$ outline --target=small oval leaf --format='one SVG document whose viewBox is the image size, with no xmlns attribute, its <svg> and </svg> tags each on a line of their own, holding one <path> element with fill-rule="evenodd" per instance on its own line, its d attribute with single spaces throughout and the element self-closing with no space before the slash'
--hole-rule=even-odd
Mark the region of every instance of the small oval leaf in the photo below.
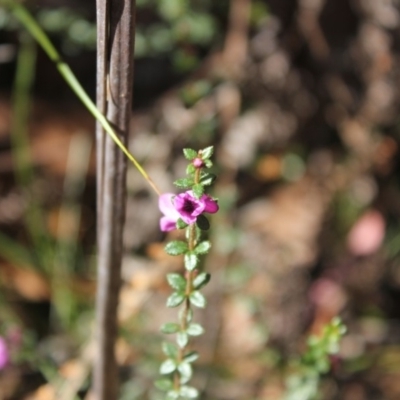
<svg viewBox="0 0 400 400">
<path fill-rule="evenodd" d="M 183 348 L 188 344 L 189 340 L 188 334 L 185 332 L 178 332 L 176 338 L 177 343 L 180 348 Z"/>
<path fill-rule="evenodd" d="M 210 273 L 202 272 L 193 280 L 193 286 L 195 289 L 199 289 L 203 287 L 210 281 L 211 277 Z"/>
<path fill-rule="evenodd" d="M 180 395 L 185 398 L 192 399 L 198 398 L 199 394 L 198 390 L 195 388 L 188 386 L 182 386 L 180 389 Z"/>
<path fill-rule="evenodd" d="M 172 389 L 173 385 L 172 381 L 170 379 L 164 378 L 163 379 L 159 379 L 155 381 L 155 386 L 160 390 L 164 391 L 168 391 Z"/>
<path fill-rule="evenodd" d="M 183 151 L 183 153 L 186 159 L 190 161 L 197 157 L 197 152 L 194 150 L 190 148 L 184 148 Z"/>
<path fill-rule="evenodd" d="M 204 329 L 200 324 L 196 323 L 191 323 L 186 331 L 188 335 L 193 336 L 198 336 L 204 333 Z"/>
<path fill-rule="evenodd" d="M 205 165 L 207 168 L 211 168 L 213 165 L 212 161 L 208 159 L 206 160 L 204 160 Z"/>
<path fill-rule="evenodd" d="M 184 361 L 190 363 L 194 362 L 195 361 L 199 358 L 199 354 L 195 351 L 192 351 L 188 353 L 184 356 Z"/>
<path fill-rule="evenodd" d="M 200 183 L 205 186 L 209 186 L 213 184 L 216 178 L 217 177 L 213 174 L 205 174 L 204 177 L 201 178 Z"/>
<path fill-rule="evenodd" d="M 191 188 L 194 184 L 194 180 L 191 178 L 182 178 L 175 181 L 174 180 L 174 185 L 178 187 L 179 188 L 184 189 Z"/>
<path fill-rule="evenodd" d="M 177 365 L 175 361 L 171 359 L 167 359 L 161 364 L 159 373 L 163 375 L 169 374 L 173 372 L 177 369 Z"/>
<path fill-rule="evenodd" d="M 203 160 L 209 159 L 213 154 L 214 150 L 214 147 L 212 146 L 208 146 L 210 147 L 207 147 L 202 150 L 201 151 L 201 155 Z"/>
<path fill-rule="evenodd" d="M 186 287 L 186 280 L 182 275 L 175 273 L 170 273 L 168 274 L 167 275 L 167 280 L 170 286 L 174 289 L 178 291 L 184 291 Z"/>
<path fill-rule="evenodd" d="M 171 308 L 179 306 L 184 300 L 185 298 L 185 293 L 175 292 L 168 297 L 166 304 L 166 306 Z"/>
<path fill-rule="evenodd" d="M 176 225 L 177 229 L 183 229 L 187 227 L 188 225 L 188 224 L 184 222 L 181 218 L 178 218 L 177 222 L 176 220 Z"/>
<path fill-rule="evenodd" d="M 191 304 L 199 308 L 204 308 L 206 305 L 206 300 L 203 294 L 198 291 L 193 291 L 190 295 L 189 297 Z"/>
<path fill-rule="evenodd" d="M 193 175 L 195 173 L 196 169 L 196 168 L 192 163 L 188 165 L 186 169 L 186 174 L 189 175 Z"/>
<path fill-rule="evenodd" d="M 168 243 L 167 243 L 165 247 L 165 252 L 170 255 L 175 256 L 183 254 L 187 252 L 188 248 L 187 243 L 186 243 L 182 241 L 172 241 Z"/>
<path fill-rule="evenodd" d="M 168 392 L 165 398 L 165 400 L 178 400 L 180 397 L 180 393 L 178 391 L 172 390 Z"/>
<path fill-rule="evenodd" d="M 210 226 L 210 224 L 207 218 L 202 214 L 197 217 L 196 223 L 198 227 L 199 228 L 204 231 L 209 230 Z"/>
<path fill-rule="evenodd" d="M 190 363 L 186 362 L 181 362 L 177 367 L 177 369 L 181 375 L 181 379 L 185 382 L 187 382 L 192 376 L 192 367 Z"/>
<path fill-rule="evenodd" d="M 179 312 L 179 320 L 182 321 L 186 316 L 186 323 L 188 324 L 192 321 L 193 317 L 193 312 L 192 308 L 187 309 L 185 308 L 181 308 Z"/>
<path fill-rule="evenodd" d="M 191 271 L 195 269 L 197 267 L 198 263 L 198 257 L 193 252 L 189 252 L 185 254 L 184 258 L 184 262 L 185 268 L 187 271 Z"/>
<path fill-rule="evenodd" d="M 200 254 L 207 254 L 209 251 L 211 247 L 211 242 L 209 241 L 204 241 L 200 243 L 199 243 L 194 250 L 195 253 L 199 255 Z"/>
<path fill-rule="evenodd" d="M 202 184 L 198 183 L 199 184 L 195 184 L 192 186 L 192 190 L 194 195 L 198 200 L 204 193 L 204 188 Z"/>
<path fill-rule="evenodd" d="M 174 359 L 177 357 L 178 353 L 178 349 L 173 343 L 167 342 L 163 342 L 162 345 L 162 349 L 165 355 L 170 358 L 173 359 Z"/>
<path fill-rule="evenodd" d="M 161 326 L 161 331 L 166 334 L 172 334 L 178 332 L 180 328 L 179 324 L 175 323 L 168 322 L 170 323 L 166 323 Z"/>
</svg>

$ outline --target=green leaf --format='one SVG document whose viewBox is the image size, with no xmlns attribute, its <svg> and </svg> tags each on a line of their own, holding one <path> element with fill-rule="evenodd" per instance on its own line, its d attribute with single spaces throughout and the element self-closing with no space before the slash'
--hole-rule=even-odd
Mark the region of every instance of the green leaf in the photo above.
<svg viewBox="0 0 400 400">
<path fill-rule="evenodd" d="M 186 287 L 186 279 L 181 275 L 177 273 L 170 273 L 168 274 L 167 275 L 167 280 L 170 286 L 174 289 L 178 291 L 184 291 Z"/>
<path fill-rule="evenodd" d="M 327 347 L 327 353 L 331 355 L 337 354 L 339 352 L 340 348 L 339 342 L 331 342 Z"/>
<path fill-rule="evenodd" d="M 211 247 L 211 245 L 210 241 L 204 241 L 200 243 L 199 243 L 194 250 L 195 254 L 199 255 L 202 254 L 207 254 L 209 251 Z"/>
<path fill-rule="evenodd" d="M 196 224 L 201 230 L 205 231 L 209 229 L 210 228 L 210 224 L 207 218 L 202 214 L 197 217 Z"/>
<path fill-rule="evenodd" d="M 199 358 L 199 354 L 196 351 L 192 351 L 188 353 L 184 356 L 184 361 L 188 363 L 191 363 L 195 361 Z"/>
<path fill-rule="evenodd" d="M 176 360 L 168 359 L 161 364 L 159 372 L 163 375 L 169 374 L 173 372 L 177 369 L 177 363 L 174 361 Z"/>
<path fill-rule="evenodd" d="M 171 308 L 179 306 L 185 299 L 185 293 L 175 292 L 168 297 L 166 304 L 166 306 Z"/>
<path fill-rule="evenodd" d="M 199 183 L 200 184 L 194 184 L 192 187 L 193 192 L 194 196 L 198 199 L 204 194 L 204 189 L 203 185 Z"/>
<path fill-rule="evenodd" d="M 183 153 L 186 159 L 190 161 L 197 157 L 197 152 L 194 150 L 190 148 L 184 148 L 183 151 Z"/>
<path fill-rule="evenodd" d="M 176 346 L 172 343 L 168 342 L 163 342 L 162 345 L 162 349 L 164 354 L 168 357 L 172 359 L 174 359 L 176 358 L 178 354 L 178 350 Z"/>
<path fill-rule="evenodd" d="M 187 271 L 191 271 L 195 269 L 198 264 L 198 259 L 197 255 L 192 252 L 189 252 L 185 254 L 184 259 L 185 268 Z"/>
<path fill-rule="evenodd" d="M 189 175 L 193 175 L 195 173 L 196 169 L 194 165 L 192 164 L 188 164 L 187 168 L 186 169 L 186 174 Z"/>
<path fill-rule="evenodd" d="M 167 391 L 171 390 L 173 386 L 173 382 L 169 379 L 165 378 L 161 379 L 159 379 L 155 381 L 155 385 L 158 389 L 163 391 Z"/>
<path fill-rule="evenodd" d="M 321 358 L 318 360 L 317 361 L 315 366 L 319 373 L 324 374 L 328 372 L 330 368 L 330 363 L 328 359 L 326 358 Z"/>
<path fill-rule="evenodd" d="M 179 319 L 181 322 L 186 315 L 186 323 L 188 324 L 192 321 L 193 317 L 193 310 L 190 308 L 186 310 L 185 308 L 181 308 L 181 309 L 179 312 Z"/>
<path fill-rule="evenodd" d="M 166 334 L 172 334 L 178 332 L 180 328 L 179 324 L 175 323 L 168 322 L 170 323 L 166 323 L 161 326 L 161 331 Z"/>
<path fill-rule="evenodd" d="M 196 290 L 191 293 L 189 297 L 191 304 L 199 308 L 204 308 L 206 305 L 206 300 L 203 294 Z"/>
<path fill-rule="evenodd" d="M 174 185 L 178 187 L 179 188 L 184 189 L 191 188 L 194 184 L 194 180 L 191 178 L 182 178 L 175 181 L 174 180 Z"/>
<path fill-rule="evenodd" d="M 213 174 L 209 174 L 207 173 L 201 178 L 200 183 L 205 186 L 208 186 L 213 184 L 216 178 L 217 177 Z"/>
<path fill-rule="evenodd" d="M 191 323 L 193 324 L 190 324 L 187 330 L 187 334 L 191 336 L 199 336 L 203 334 L 204 333 L 204 329 L 200 324 L 196 323 Z"/>
<path fill-rule="evenodd" d="M 187 227 L 189 225 L 180 218 L 179 217 L 176 223 L 177 230 L 178 229 L 183 229 Z"/>
<path fill-rule="evenodd" d="M 210 273 L 202 272 L 193 280 L 193 286 L 195 289 L 199 289 L 203 287 L 210 281 L 211 277 Z"/>
<path fill-rule="evenodd" d="M 189 250 L 188 249 L 187 243 L 186 243 L 182 241 L 172 241 L 168 243 L 167 243 L 164 249 L 167 254 L 174 256 L 180 255 L 185 253 Z"/>
<path fill-rule="evenodd" d="M 176 339 L 177 343 L 180 348 L 184 348 L 188 343 L 189 339 L 188 334 L 185 332 L 178 332 L 177 335 Z"/>
<path fill-rule="evenodd" d="M 209 146 L 202 150 L 201 151 L 201 155 L 203 160 L 207 160 L 208 159 L 212 156 L 214 151 L 214 147 L 213 146 Z"/>
<path fill-rule="evenodd" d="M 180 396 L 179 392 L 174 390 L 172 390 L 168 392 L 166 396 L 165 400 L 178 400 Z"/>
<path fill-rule="evenodd" d="M 207 168 L 211 168 L 213 165 L 212 161 L 208 159 L 203 161 L 205 162 L 204 163 Z"/>
<path fill-rule="evenodd" d="M 180 389 L 180 395 L 185 398 L 193 399 L 198 398 L 199 394 L 198 390 L 195 388 L 188 386 L 182 386 Z"/>
<path fill-rule="evenodd" d="M 192 367 L 190 363 L 186 362 L 181 362 L 177 367 L 177 369 L 181 375 L 181 379 L 184 383 L 188 381 L 189 381 L 192 376 Z"/>
</svg>

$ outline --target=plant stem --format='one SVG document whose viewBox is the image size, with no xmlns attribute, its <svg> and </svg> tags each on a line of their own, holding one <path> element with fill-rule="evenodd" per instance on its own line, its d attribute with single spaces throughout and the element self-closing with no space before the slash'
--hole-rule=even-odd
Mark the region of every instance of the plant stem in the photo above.
<svg viewBox="0 0 400 400">
<path fill-rule="evenodd" d="M 184 308 L 181 316 L 180 323 L 180 330 L 184 333 L 187 329 L 187 323 L 188 315 L 191 309 L 191 305 L 189 297 L 193 289 L 193 280 L 195 276 L 195 270 L 190 271 L 186 271 L 186 286 L 185 290 L 186 298 L 184 304 Z M 196 224 L 194 223 L 187 227 L 188 231 L 188 247 L 189 251 L 193 251 L 196 245 Z M 181 386 L 180 374 L 177 370 L 174 375 L 174 389 L 178 391 Z M 178 357 L 178 362 L 182 362 L 188 346 L 186 346 L 179 348 Z M 201 168 L 197 168 L 195 172 L 194 179 L 194 183 L 199 184 Z"/>
</svg>

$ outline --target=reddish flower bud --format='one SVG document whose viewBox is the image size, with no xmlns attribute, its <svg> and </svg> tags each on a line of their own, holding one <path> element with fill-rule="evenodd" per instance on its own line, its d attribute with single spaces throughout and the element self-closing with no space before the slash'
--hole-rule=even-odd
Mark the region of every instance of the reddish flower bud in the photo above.
<svg viewBox="0 0 400 400">
<path fill-rule="evenodd" d="M 196 168 L 200 168 L 203 167 L 204 163 L 202 159 L 197 157 L 193 160 L 193 164 Z"/>
</svg>

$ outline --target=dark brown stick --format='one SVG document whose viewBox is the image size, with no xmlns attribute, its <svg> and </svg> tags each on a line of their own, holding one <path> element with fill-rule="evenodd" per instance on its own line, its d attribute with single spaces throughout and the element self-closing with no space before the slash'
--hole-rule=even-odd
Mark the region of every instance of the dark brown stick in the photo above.
<svg viewBox="0 0 400 400">
<path fill-rule="evenodd" d="M 94 367 L 94 394 L 96 400 L 113 400 L 118 398 L 118 371 L 114 351 L 115 340 L 117 335 L 117 311 L 120 283 L 120 269 L 122 253 L 122 238 L 125 215 L 126 191 L 126 158 L 110 137 L 97 126 L 98 166 L 97 194 L 98 210 L 98 283 L 96 305 L 97 324 L 96 329 L 96 359 Z M 97 80 L 98 88 L 97 105 L 107 116 L 122 140 L 126 145 L 128 136 L 132 94 L 135 0 L 97 0 L 98 34 L 98 75 Z"/>
</svg>

